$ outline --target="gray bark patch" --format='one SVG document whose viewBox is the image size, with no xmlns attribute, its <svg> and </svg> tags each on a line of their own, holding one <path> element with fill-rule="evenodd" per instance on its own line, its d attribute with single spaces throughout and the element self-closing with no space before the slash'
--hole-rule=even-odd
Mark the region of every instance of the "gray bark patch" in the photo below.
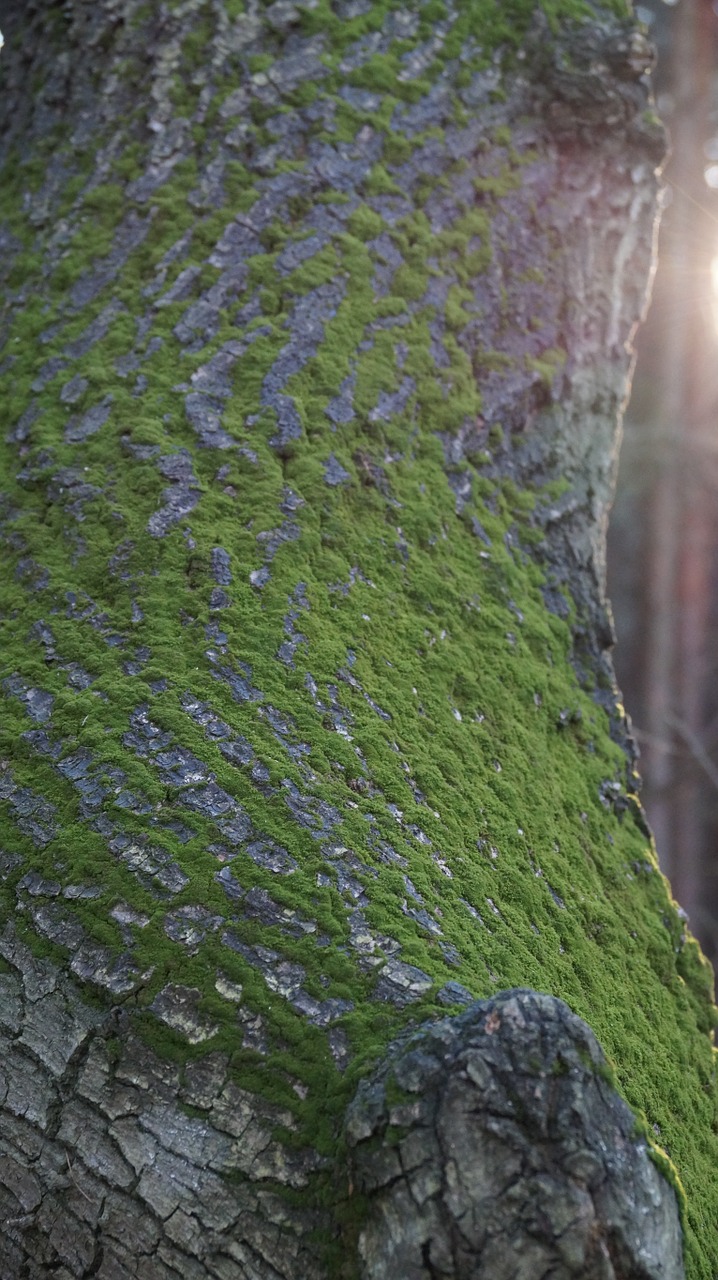
<svg viewBox="0 0 718 1280">
<path fill-rule="evenodd" d="M 346 1129 L 355 1186 L 369 1197 L 370 1209 L 360 1240 L 361 1280 L 383 1280 L 388 1275 L 414 1280 L 536 1280 L 540 1277 L 583 1280 L 682 1280 L 681 1232 L 675 1192 L 655 1166 L 630 1110 L 609 1081 L 606 1060 L 590 1028 L 559 999 L 526 990 L 512 990 L 473 1004 L 462 1015 L 430 1023 L 397 1044 L 374 1076 L 363 1082 L 348 1112 Z"/>
</svg>

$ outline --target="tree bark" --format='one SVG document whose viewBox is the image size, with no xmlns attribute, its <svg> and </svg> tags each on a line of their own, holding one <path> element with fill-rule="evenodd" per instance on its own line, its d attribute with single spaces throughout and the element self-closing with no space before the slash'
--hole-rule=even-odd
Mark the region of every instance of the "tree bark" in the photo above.
<svg viewBox="0 0 718 1280">
<path fill-rule="evenodd" d="M 647 46 L 620 5 L 434 4 L 387 9 L 368 0 L 290 2 L 77 0 L 26 4 L 5 17 L 2 79 L 3 463 L 3 693 L 0 984 L 0 1268 L 3 1276 L 250 1280 L 458 1276 L 682 1277 L 710 1277 L 718 1265 L 712 978 L 662 879 L 638 801 L 631 746 L 612 677 L 610 616 L 603 594 L 603 538 L 633 334 L 645 304 L 663 137 L 650 108 Z"/>
</svg>

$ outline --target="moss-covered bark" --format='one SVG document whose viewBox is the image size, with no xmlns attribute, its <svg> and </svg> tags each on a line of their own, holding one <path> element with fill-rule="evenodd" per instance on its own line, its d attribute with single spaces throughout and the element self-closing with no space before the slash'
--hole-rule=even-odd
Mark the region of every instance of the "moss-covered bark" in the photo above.
<svg viewBox="0 0 718 1280">
<path fill-rule="evenodd" d="M 612 633 L 602 597 L 602 524 L 610 494 L 616 426 L 648 279 L 660 138 L 647 97 L 645 48 L 619 1 L 598 11 L 580 0 L 398 4 L 354 0 L 261 6 L 236 0 L 79 0 L 62 6 L 39 2 L 7 14 L 0 91 L 4 128 L 0 229 L 5 293 L 2 363 L 2 807 L 0 988 L 6 1225 L 0 1248 L 7 1273 L 161 1277 L 336 1276 L 355 1265 L 347 1243 L 362 1212 L 342 1173 L 342 1115 L 360 1080 L 401 1027 L 510 986 L 557 994 L 589 1023 L 614 1063 L 622 1093 L 672 1159 L 686 1192 L 686 1274 L 706 1280 L 718 1269 L 712 979 L 661 878 L 636 798 L 632 758 L 606 652 Z"/>
</svg>

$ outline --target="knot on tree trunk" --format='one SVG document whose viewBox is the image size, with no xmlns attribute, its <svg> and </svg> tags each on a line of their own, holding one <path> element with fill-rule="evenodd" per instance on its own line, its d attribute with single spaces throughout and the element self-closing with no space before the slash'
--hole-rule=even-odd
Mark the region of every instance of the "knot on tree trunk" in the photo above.
<svg viewBox="0 0 718 1280">
<path fill-rule="evenodd" d="M 464 1014 L 430 1023 L 395 1045 L 374 1076 L 363 1082 L 348 1112 L 346 1128 L 354 1186 L 368 1197 L 369 1207 L 359 1245 L 362 1280 L 399 1276 L 404 1280 L 570 1280 L 681 1280 L 683 1274 L 681 1229 L 675 1190 L 656 1168 L 630 1108 L 616 1093 L 604 1055 L 590 1028 L 559 999 L 526 990 L 512 990 L 472 1005 Z"/>
<path fill-rule="evenodd" d="M 554 29 L 542 9 L 537 9 L 522 57 L 530 74 L 534 107 L 555 137 L 568 143 L 582 141 L 591 151 L 608 130 L 612 136 L 621 135 L 638 147 L 643 157 L 660 166 L 666 158 L 667 140 L 665 129 L 655 112 L 649 75 L 655 64 L 656 52 L 643 30 L 637 28 L 633 19 L 620 19 L 599 5 L 593 5 L 591 13 L 579 20 L 565 22 L 558 31 Z"/>
</svg>

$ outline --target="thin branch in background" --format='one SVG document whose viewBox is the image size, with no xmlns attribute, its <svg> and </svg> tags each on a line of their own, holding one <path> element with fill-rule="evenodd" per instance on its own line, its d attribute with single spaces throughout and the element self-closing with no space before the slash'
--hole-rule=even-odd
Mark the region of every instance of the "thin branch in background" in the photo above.
<svg viewBox="0 0 718 1280">
<path fill-rule="evenodd" d="M 709 756 L 702 742 L 691 728 L 678 717 L 669 714 L 666 719 L 670 725 L 681 736 L 694 760 L 699 764 L 715 787 L 718 789 L 718 769 Z"/>
<path fill-rule="evenodd" d="M 640 743 L 656 747 L 665 752 L 677 758 L 686 759 L 689 754 L 686 750 L 678 747 L 668 739 L 652 733 L 642 730 L 632 723 L 631 728 L 631 735 Z"/>
</svg>

